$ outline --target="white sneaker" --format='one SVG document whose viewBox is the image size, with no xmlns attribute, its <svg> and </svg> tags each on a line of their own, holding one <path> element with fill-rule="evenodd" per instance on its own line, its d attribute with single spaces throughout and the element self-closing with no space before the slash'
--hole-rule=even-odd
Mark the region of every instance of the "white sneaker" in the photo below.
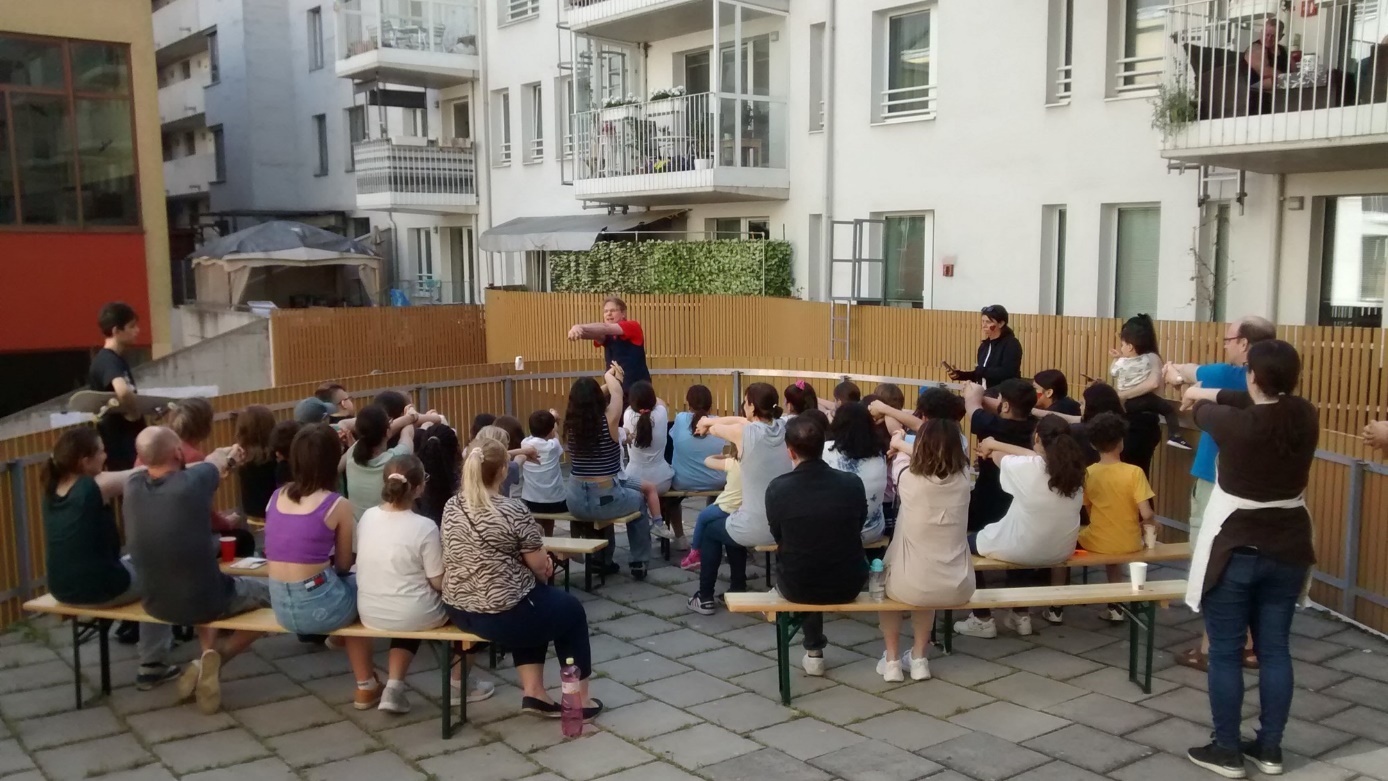
<svg viewBox="0 0 1388 781">
<path fill-rule="evenodd" d="M 1114 623 L 1126 623 L 1126 616 L 1119 610 L 1115 608 L 1107 607 L 1099 613 L 1099 618 L 1104 621 Z"/>
<path fill-rule="evenodd" d="M 475 682 L 472 688 L 467 694 L 467 703 L 474 703 L 483 701 L 492 697 L 495 691 L 495 685 L 490 682 L 480 680 Z M 456 701 L 462 697 L 462 686 L 459 680 L 454 679 L 450 681 L 452 697 Z"/>
<path fill-rule="evenodd" d="M 1055 608 L 1048 607 L 1043 611 L 1042 616 L 1045 621 L 1054 625 L 1059 625 L 1063 624 L 1063 613 Z"/>
<path fill-rule="evenodd" d="M 884 654 L 877 663 L 876 672 L 883 677 L 886 682 L 904 682 L 901 660 L 897 659 L 888 660 Z"/>
<path fill-rule="evenodd" d="M 1012 629 L 1020 636 L 1030 636 L 1033 632 L 1030 614 L 1020 614 L 1010 611 L 1005 614 L 1004 620 L 1004 624 L 1007 628 Z"/>
<path fill-rule="evenodd" d="M 663 519 L 652 523 L 651 532 L 655 536 L 663 539 L 674 540 L 675 536 L 673 532 Z"/>
<path fill-rule="evenodd" d="M 686 552 L 691 550 L 690 542 L 687 536 L 678 536 L 673 544 L 673 549 L 677 552 Z"/>
<path fill-rule="evenodd" d="M 991 618 L 985 620 L 971 614 L 967 619 L 955 623 L 954 630 L 956 634 L 985 639 L 992 639 L 997 637 L 997 630 L 995 621 Z"/>
<path fill-rule="evenodd" d="M 391 681 L 385 686 L 378 706 L 378 710 L 399 714 L 404 714 L 410 712 L 411 704 L 407 696 L 403 683 L 396 681 Z"/>
<path fill-rule="evenodd" d="M 803 667 L 806 673 L 811 676 L 822 677 L 825 673 L 825 661 L 823 657 L 813 657 L 807 652 L 803 659 Z"/>
<path fill-rule="evenodd" d="M 923 681 L 932 678 L 926 657 L 916 658 L 913 655 L 908 649 L 901 662 L 909 666 L 911 677 L 913 681 Z"/>
</svg>

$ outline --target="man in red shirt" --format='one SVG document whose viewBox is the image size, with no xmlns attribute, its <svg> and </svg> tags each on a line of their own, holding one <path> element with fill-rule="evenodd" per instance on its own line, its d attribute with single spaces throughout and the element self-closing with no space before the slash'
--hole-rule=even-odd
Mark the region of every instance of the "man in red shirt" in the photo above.
<svg viewBox="0 0 1388 781">
<path fill-rule="evenodd" d="M 603 323 L 577 324 L 571 327 L 567 337 L 572 341 L 592 339 L 595 345 L 604 349 L 604 367 L 609 366 L 615 361 L 623 370 L 623 391 L 627 393 L 632 384 L 641 381 L 651 381 L 651 377 L 647 366 L 643 330 L 639 322 L 627 318 L 627 308 L 625 302 L 617 296 L 609 296 L 603 303 Z"/>
</svg>

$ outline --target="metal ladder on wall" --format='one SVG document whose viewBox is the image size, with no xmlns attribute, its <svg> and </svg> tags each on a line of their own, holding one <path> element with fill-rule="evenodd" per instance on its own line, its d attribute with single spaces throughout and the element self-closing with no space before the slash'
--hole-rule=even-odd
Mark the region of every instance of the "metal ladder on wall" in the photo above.
<svg viewBox="0 0 1388 781">
<path fill-rule="evenodd" d="M 830 253 L 829 276 L 830 329 L 829 356 L 831 360 L 849 360 L 851 356 L 851 322 L 853 306 L 860 303 L 883 304 L 884 256 L 882 250 L 882 239 L 886 221 L 870 219 L 832 221 L 830 228 Z"/>
</svg>

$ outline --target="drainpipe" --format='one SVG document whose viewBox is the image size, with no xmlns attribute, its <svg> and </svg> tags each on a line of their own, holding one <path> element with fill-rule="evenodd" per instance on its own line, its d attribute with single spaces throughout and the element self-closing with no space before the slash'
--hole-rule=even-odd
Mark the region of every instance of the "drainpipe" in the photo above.
<svg viewBox="0 0 1388 781">
<path fill-rule="evenodd" d="M 1286 183 L 1286 175 L 1279 172 L 1276 176 L 1276 198 L 1271 233 L 1272 249 L 1271 247 L 1272 266 L 1269 281 L 1266 309 L 1267 315 L 1274 323 L 1278 322 L 1279 284 L 1283 250 L 1283 233 Z"/>
<path fill-rule="evenodd" d="M 822 281 L 825 300 L 832 300 L 833 262 L 826 264 L 822 261 L 832 258 L 834 188 L 835 174 L 834 137 L 836 54 L 836 16 L 837 0 L 829 0 L 826 23 L 825 40 L 824 108 L 824 192 L 820 238 L 821 256 L 818 260 L 821 264 Z"/>
<path fill-rule="evenodd" d="M 479 135 L 487 142 L 480 155 L 474 142 L 474 156 L 479 162 L 479 186 L 483 188 L 485 194 L 478 199 L 483 208 L 475 221 L 474 241 L 478 246 L 474 247 L 474 252 L 480 253 L 480 238 L 484 225 L 490 228 L 493 211 L 490 151 L 491 138 L 489 74 L 488 59 L 489 37 L 487 30 L 487 9 L 490 3 L 477 3 L 479 32 L 478 43 L 481 89 L 482 118 L 483 122 Z M 489 284 L 496 285 L 495 270 L 491 257 L 492 253 L 488 253 L 487 271 Z M 472 94 L 477 95 L 476 83 Z M 484 297 L 485 286 L 480 286 Z M 474 106 L 480 101 L 472 100 Z"/>
</svg>

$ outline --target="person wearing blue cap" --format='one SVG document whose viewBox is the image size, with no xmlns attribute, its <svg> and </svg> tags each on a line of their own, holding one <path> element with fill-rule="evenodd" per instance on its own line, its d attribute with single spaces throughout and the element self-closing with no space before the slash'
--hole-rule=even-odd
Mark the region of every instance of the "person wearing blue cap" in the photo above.
<svg viewBox="0 0 1388 781">
<path fill-rule="evenodd" d="M 354 412 L 353 403 L 347 390 L 342 385 L 335 383 L 324 383 L 315 391 L 314 395 L 301 401 L 295 406 L 293 416 L 295 421 L 304 424 L 331 422 L 330 419 L 353 416 Z"/>
</svg>

